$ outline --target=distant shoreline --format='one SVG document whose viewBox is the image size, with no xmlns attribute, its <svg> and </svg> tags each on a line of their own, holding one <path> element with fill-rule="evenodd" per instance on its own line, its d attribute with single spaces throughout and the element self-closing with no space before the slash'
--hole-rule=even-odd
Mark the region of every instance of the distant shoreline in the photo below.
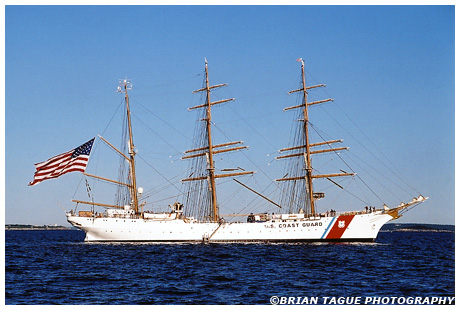
<svg viewBox="0 0 461 311">
<path fill-rule="evenodd" d="M 386 223 L 381 229 L 382 232 L 399 232 L 397 231 L 404 232 L 455 232 L 455 225 L 428 224 L 414 223 Z"/>
<path fill-rule="evenodd" d="M 75 230 L 74 228 L 57 225 L 33 225 L 13 224 L 9 224 L 5 225 L 5 230 Z"/>
<path fill-rule="evenodd" d="M 416 231 L 425 232 L 423 231 L 432 232 L 454 232 L 455 228 L 455 225 L 424 224 L 420 224 L 406 223 L 401 224 L 389 223 L 391 224 L 386 224 L 382 227 L 381 231 L 385 232 L 388 231 Z M 67 227 L 59 225 L 36 225 L 14 224 L 5 224 L 5 230 L 78 230 L 72 227 Z"/>
</svg>

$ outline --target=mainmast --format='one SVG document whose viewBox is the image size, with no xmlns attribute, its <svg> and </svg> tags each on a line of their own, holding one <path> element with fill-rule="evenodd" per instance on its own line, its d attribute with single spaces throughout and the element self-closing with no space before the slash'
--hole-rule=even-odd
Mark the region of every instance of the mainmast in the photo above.
<svg viewBox="0 0 461 311">
<path fill-rule="evenodd" d="M 132 128 L 131 121 L 131 115 L 129 101 L 128 90 L 132 90 L 131 81 L 129 80 L 125 79 L 123 80 L 119 80 L 119 84 L 118 91 L 119 92 L 125 93 L 125 98 L 128 128 L 129 138 L 128 145 L 129 143 L 129 148 L 128 152 L 129 154 L 130 176 L 130 183 L 131 181 L 130 189 L 132 204 L 136 213 L 139 213 L 138 201 L 136 180 L 135 167 L 135 148 L 133 140 Z"/>
<path fill-rule="evenodd" d="M 189 108 L 189 110 L 192 110 L 200 108 L 206 109 L 206 117 L 202 121 L 206 122 L 206 140 L 207 146 L 202 147 L 189 150 L 185 152 L 186 154 L 191 153 L 190 155 L 185 155 L 182 159 L 194 158 L 196 157 L 205 156 L 207 161 L 207 174 L 208 175 L 183 179 L 182 181 L 194 181 L 207 179 L 211 198 L 210 206 L 211 214 L 211 220 L 216 222 L 219 221 L 219 210 L 217 202 L 216 185 L 216 179 L 218 178 L 236 176 L 241 175 L 252 174 L 255 172 L 248 171 L 226 174 L 215 174 L 215 166 L 213 158 L 214 154 L 248 148 L 247 146 L 241 146 L 224 149 L 218 149 L 220 148 L 243 143 L 241 141 L 225 143 L 223 144 L 213 145 L 211 126 L 212 122 L 211 113 L 211 107 L 214 105 L 236 100 L 234 98 L 221 100 L 213 102 L 211 100 L 211 90 L 217 88 L 228 85 L 226 84 L 221 84 L 210 86 L 209 82 L 208 63 L 205 58 L 205 87 L 195 91 L 192 93 L 196 93 L 206 91 L 206 103 L 204 104 Z"/>
<path fill-rule="evenodd" d="M 325 84 L 321 84 L 313 86 L 307 86 L 305 75 L 305 64 L 302 58 L 296 60 L 301 63 L 302 83 L 301 88 L 288 92 L 288 94 L 299 92 L 303 92 L 303 99 L 301 104 L 294 106 L 285 108 L 284 111 L 293 109 L 302 108 L 303 110 L 303 119 L 299 120 L 302 122 L 302 130 L 303 144 L 299 146 L 296 146 L 279 150 L 281 152 L 305 149 L 304 152 L 298 153 L 293 153 L 277 157 L 277 159 L 296 157 L 304 157 L 305 167 L 305 176 L 285 177 L 275 181 L 289 181 L 305 179 L 307 193 L 309 200 L 310 214 L 313 215 L 316 213 L 314 204 L 315 200 L 324 196 L 324 193 L 315 193 L 313 189 L 313 179 L 355 175 L 354 173 L 344 173 L 320 175 L 313 175 L 313 170 L 312 166 L 311 155 L 314 154 L 329 152 L 335 152 L 341 150 L 348 149 L 347 147 L 335 148 L 331 148 L 331 144 L 343 141 L 341 140 L 336 140 L 311 144 L 309 141 L 309 120 L 308 107 L 314 105 L 323 103 L 333 101 L 331 98 L 312 102 L 308 102 L 308 90 L 320 87 L 325 87 Z M 326 145 L 330 146 L 330 149 L 312 151 L 311 148 L 321 145 Z"/>
</svg>

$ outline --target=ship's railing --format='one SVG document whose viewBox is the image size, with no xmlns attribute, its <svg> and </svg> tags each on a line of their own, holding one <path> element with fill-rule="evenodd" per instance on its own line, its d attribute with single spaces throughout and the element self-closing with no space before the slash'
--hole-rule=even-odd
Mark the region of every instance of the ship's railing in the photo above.
<svg viewBox="0 0 461 311">
<path fill-rule="evenodd" d="M 381 213 L 385 210 L 383 209 L 378 209 L 374 208 L 372 209 L 357 211 L 353 211 L 339 212 L 335 212 L 327 214 L 328 213 L 323 213 L 321 214 L 326 215 L 322 217 L 329 216 L 340 216 L 345 215 L 343 216 L 351 215 L 355 215 L 370 214 L 378 212 L 379 213 Z"/>
<path fill-rule="evenodd" d="M 266 213 L 248 214 L 244 214 L 248 216 L 247 222 L 255 222 L 278 221 L 283 221 L 281 222 L 290 221 L 296 221 L 308 219 L 309 220 L 318 220 L 322 218 L 329 217 L 343 216 L 350 215 L 358 215 L 378 213 L 379 214 L 384 212 L 384 209 L 377 209 L 373 207 L 369 208 L 367 207 L 366 209 L 359 211 L 342 211 L 338 212 L 333 210 L 322 213 L 310 214 L 299 213 L 283 214 L 270 214 Z"/>
<path fill-rule="evenodd" d="M 138 213 L 139 214 L 115 214 L 109 215 L 106 213 L 101 213 L 90 211 L 78 211 L 78 214 L 75 210 L 75 213 L 72 209 L 68 214 L 71 216 L 85 217 L 102 218 L 115 218 L 134 219 L 138 219 L 142 218 L 142 214 Z"/>
<path fill-rule="evenodd" d="M 99 213 L 95 218 L 115 218 L 132 219 L 138 219 L 142 218 L 142 215 L 140 214 L 116 214 L 110 215 L 110 216 L 103 213 Z"/>
</svg>

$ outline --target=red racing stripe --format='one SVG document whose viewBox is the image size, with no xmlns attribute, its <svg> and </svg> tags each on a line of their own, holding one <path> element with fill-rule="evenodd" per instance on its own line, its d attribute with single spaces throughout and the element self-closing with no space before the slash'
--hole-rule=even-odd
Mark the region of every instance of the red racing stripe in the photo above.
<svg viewBox="0 0 461 311">
<path fill-rule="evenodd" d="M 326 237 L 326 239 L 340 239 L 354 217 L 354 215 L 342 215 L 337 218 L 337 219 L 335 223 Z"/>
</svg>

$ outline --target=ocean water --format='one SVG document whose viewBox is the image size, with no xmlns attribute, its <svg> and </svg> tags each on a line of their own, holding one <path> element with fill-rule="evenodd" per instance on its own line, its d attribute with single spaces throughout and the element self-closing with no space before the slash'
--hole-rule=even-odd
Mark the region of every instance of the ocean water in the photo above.
<svg viewBox="0 0 461 311">
<path fill-rule="evenodd" d="M 76 230 L 59 230 L 31 231 L 13 230 L 5 232 L 5 304 L 27 304 L 160 304 L 164 305 L 205 304 L 247 305 L 264 304 L 279 303 L 287 302 L 288 297 L 293 297 L 291 303 L 318 299 L 316 303 L 332 303 L 324 297 L 333 297 L 336 303 L 341 302 L 340 297 L 360 297 L 358 302 L 363 304 L 365 297 L 373 297 L 376 303 L 390 304 L 389 297 L 398 297 L 393 303 L 413 303 L 402 297 L 419 297 L 426 300 L 433 297 L 455 297 L 455 231 L 407 231 L 387 230 L 380 232 L 375 243 L 281 244 L 189 244 L 121 243 L 83 243 L 84 233 Z M 389 298 L 380 301 L 380 296 Z"/>
</svg>

